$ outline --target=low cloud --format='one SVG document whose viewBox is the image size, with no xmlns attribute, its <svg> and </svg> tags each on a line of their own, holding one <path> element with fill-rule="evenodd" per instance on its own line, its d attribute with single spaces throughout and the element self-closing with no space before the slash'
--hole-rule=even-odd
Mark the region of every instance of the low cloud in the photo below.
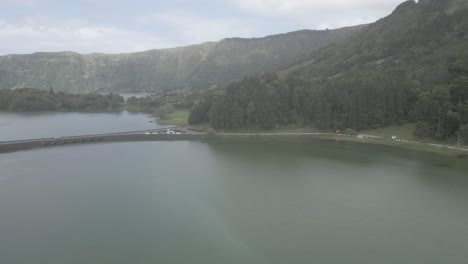
<svg viewBox="0 0 468 264">
<path fill-rule="evenodd" d="M 30 53 L 36 51 L 74 51 L 84 53 L 101 52 L 110 53 L 131 52 L 171 46 L 173 43 L 165 41 L 145 32 L 134 31 L 110 26 L 103 26 L 93 25 L 78 19 L 59 20 L 53 20 L 37 17 L 11 21 L 5 20 L 0 20 L 0 39 L 5 40 L 0 47 L 0 54 L 23 53 Z"/>
<path fill-rule="evenodd" d="M 61 51 L 73 51 L 81 53 L 92 53 L 96 52 L 113 53 L 132 52 L 194 44 L 210 41 L 217 41 L 227 37 L 257 37 L 261 29 L 255 27 L 253 22 L 247 19 L 219 18 L 209 18 L 185 12 L 166 12 L 161 13 L 141 15 L 133 18 L 127 18 L 132 28 L 94 24 L 80 19 L 69 18 L 65 19 L 52 19 L 48 17 L 33 17 L 18 19 L 0 19 L 0 39 L 7 40 L 0 45 L 0 55 L 32 53 L 38 51 L 52 52 Z"/>
<path fill-rule="evenodd" d="M 172 31 L 172 38 L 177 39 L 177 42 L 184 45 L 195 44 L 210 41 L 217 41 L 227 37 L 252 37 L 257 35 L 260 29 L 256 27 L 255 23 L 249 19 L 224 18 L 210 17 L 206 17 L 186 12 L 166 12 L 162 13 L 149 14 L 136 17 L 135 21 L 146 26 L 163 29 L 170 36 Z"/>
<path fill-rule="evenodd" d="M 110 53 L 130 52 L 195 44 L 231 37 L 258 37 L 304 29 L 330 29 L 372 22 L 390 13 L 402 0 L 286 0 L 201 0 L 196 2 L 185 0 L 157 1 L 145 0 L 135 0 L 131 3 L 125 0 L 77 0 L 73 2 L 75 8 L 70 8 L 70 4 L 59 0 L 0 0 L 0 38 L 3 42 L 0 46 L 0 54 L 27 53 L 38 51 L 61 51 L 68 50 L 83 53 L 101 52 Z M 79 15 L 76 8 L 91 11 Z M 107 10 L 94 12 L 91 10 Z"/>
<path fill-rule="evenodd" d="M 240 10 L 253 16 L 261 16 L 265 18 L 287 21 L 298 28 L 318 29 L 337 28 L 354 25 L 371 23 L 382 17 L 391 13 L 397 5 L 405 0 L 329 0 L 325 1 L 321 0 L 290 0 L 286 1 L 278 0 L 229 0 L 231 5 Z"/>
<path fill-rule="evenodd" d="M 283 15 L 288 16 L 298 14 L 315 13 L 318 11 L 322 12 L 326 10 L 332 13 L 333 11 L 346 9 L 349 10 L 358 9 L 363 11 L 372 10 L 379 10 L 386 11 L 393 8 L 400 3 L 404 1 L 402 0 L 337 0 L 290 0 L 286 1 L 280 0 L 230 0 L 233 5 L 248 11 L 266 15 Z"/>
<path fill-rule="evenodd" d="M 4 4 L 22 6 L 32 6 L 36 4 L 48 4 L 57 0 L 0 0 L 0 4 Z"/>
</svg>

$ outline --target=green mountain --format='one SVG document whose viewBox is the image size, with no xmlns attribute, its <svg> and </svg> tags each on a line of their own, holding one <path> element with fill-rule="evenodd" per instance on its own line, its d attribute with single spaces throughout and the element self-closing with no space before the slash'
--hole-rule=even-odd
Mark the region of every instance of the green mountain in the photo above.
<svg viewBox="0 0 468 264">
<path fill-rule="evenodd" d="M 71 52 L 49 53 L 36 53 L 28 55 L 14 55 L 0 56 L 0 89 L 29 87 L 48 90 L 52 88 L 58 91 L 75 92 L 106 91 L 155 91 L 175 89 L 190 89 L 205 88 L 240 80 L 245 76 L 282 69 L 300 62 L 312 52 L 344 39 L 361 30 L 363 26 L 333 30 L 317 31 L 305 30 L 284 34 L 252 39 L 232 38 L 210 43 L 170 49 L 152 50 L 144 52 L 117 55 L 97 54 L 83 55 Z"/>
<path fill-rule="evenodd" d="M 412 0 L 404 2 L 396 8 L 392 14 L 370 25 L 363 30 L 344 41 L 330 46 L 313 54 L 310 60 L 284 71 L 282 75 L 311 80 L 319 78 L 337 78 L 348 73 L 356 71 L 362 72 L 373 71 L 377 68 L 382 69 L 396 68 L 404 70 L 413 79 L 424 85 L 446 84 L 451 78 L 449 71 L 450 66 L 463 57 L 467 55 L 468 31 L 467 0 L 421 0 L 417 3 Z"/>
<path fill-rule="evenodd" d="M 289 124 L 310 125 L 325 129 L 362 129 L 380 127 L 407 122 L 419 122 L 415 134 L 422 137 L 442 139 L 455 135 L 461 127 L 468 124 L 468 0 L 421 0 L 417 1 L 407 1 L 398 6 L 392 14 L 372 24 L 341 42 L 337 42 L 310 54 L 309 58 L 299 64 L 277 73 L 251 77 L 230 85 L 222 95 L 207 94 L 198 106 L 192 112 L 191 123 L 210 122 L 215 128 L 235 130 L 241 128 L 268 129 Z"/>
</svg>

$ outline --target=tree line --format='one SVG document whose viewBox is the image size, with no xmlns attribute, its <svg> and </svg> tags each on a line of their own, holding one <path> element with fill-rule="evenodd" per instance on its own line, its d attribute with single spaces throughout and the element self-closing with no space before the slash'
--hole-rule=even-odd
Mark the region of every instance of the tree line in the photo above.
<svg viewBox="0 0 468 264">
<path fill-rule="evenodd" d="M 106 111 L 116 109 L 120 107 L 124 104 L 124 99 L 120 95 L 111 93 L 106 95 L 97 93 L 79 94 L 73 94 L 61 92 L 56 92 L 52 89 L 48 91 L 26 88 L 10 90 L 11 89 L 0 90 L 0 110 L 3 111 L 84 111 Z"/>
<path fill-rule="evenodd" d="M 229 85 L 220 93 L 206 93 L 197 103 L 190 114 L 189 123 L 193 125 L 208 123 L 215 129 L 236 131 L 240 129 L 267 130 L 287 125 L 294 124 L 301 126 L 312 125 L 323 130 L 349 129 L 362 130 L 412 122 L 417 123 L 414 135 L 423 138 L 444 140 L 461 132 L 468 143 L 468 65 L 467 61 L 457 62 L 448 69 L 451 77 L 447 84 L 427 87 L 416 80 L 402 68 L 377 68 L 363 72 L 358 69 L 349 71 L 342 75 L 324 80 L 307 80 L 296 78 L 282 79 L 275 72 L 246 78 L 240 82 Z"/>
</svg>

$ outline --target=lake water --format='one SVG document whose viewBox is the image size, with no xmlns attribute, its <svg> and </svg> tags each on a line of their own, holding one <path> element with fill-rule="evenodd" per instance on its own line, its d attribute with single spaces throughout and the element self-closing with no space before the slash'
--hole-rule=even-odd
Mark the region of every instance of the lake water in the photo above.
<svg viewBox="0 0 468 264">
<path fill-rule="evenodd" d="M 122 112 L 96 113 L 52 113 L 48 112 L 38 113 L 14 113 L 0 112 L 0 141 L 16 140 L 37 138 L 58 137 L 80 135 L 106 133 L 144 130 L 162 127 L 152 121 L 156 119 L 150 115 L 142 113 L 131 113 L 124 111 Z"/>
<path fill-rule="evenodd" d="M 0 263 L 92 264 L 125 263 L 256 263 L 308 263 L 351 263 L 466 264 L 468 257 L 468 160 L 405 151 L 386 147 L 318 140 L 302 143 L 261 143 L 141 142 L 68 146 L 4 154 L 0 154 Z M 141 126 L 150 126 L 144 116 L 123 114 L 124 119 L 132 116 L 141 121 Z"/>
</svg>

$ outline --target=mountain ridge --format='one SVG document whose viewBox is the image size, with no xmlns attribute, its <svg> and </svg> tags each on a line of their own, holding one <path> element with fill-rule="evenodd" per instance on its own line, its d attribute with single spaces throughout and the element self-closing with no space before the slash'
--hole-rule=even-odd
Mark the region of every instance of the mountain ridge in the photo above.
<svg viewBox="0 0 468 264">
<path fill-rule="evenodd" d="M 448 34 L 460 34 L 460 41 L 453 37 L 454 46 L 460 43 L 461 39 L 467 39 L 468 23 L 457 23 L 457 19 L 461 21 L 464 19 L 452 11 L 448 15 L 446 11 L 462 2 L 465 8 L 457 10 L 464 15 L 468 9 L 468 1 L 454 0 L 439 1 L 435 0 L 421 0 L 417 2 L 413 0 L 409 0 L 402 3 L 389 15 L 370 25 L 360 32 L 342 42 L 333 44 L 321 50 L 319 54 L 312 54 L 315 58 L 302 62 L 309 66 L 298 69 L 298 65 L 293 66 L 294 70 L 285 75 L 308 75 L 303 71 L 306 71 L 315 77 L 331 77 L 345 72 L 357 66 L 372 67 L 376 65 L 364 65 L 368 63 L 375 63 L 383 66 L 393 63 L 402 63 L 417 64 L 421 57 L 427 57 L 430 52 L 437 53 L 440 48 L 445 49 L 444 45 L 453 45 L 446 40 L 452 36 Z M 430 73 L 426 76 L 418 78 L 422 80 L 426 79 L 430 80 Z M 434 59 L 435 66 L 443 63 Z M 450 22 L 459 28 L 451 27 Z M 286 72 L 292 69 L 285 69 Z M 430 16 L 430 18 L 423 17 Z"/>
<path fill-rule="evenodd" d="M 306 55 L 335 42 L 340 41 L 363 29 L 365 25 L 332 30 L 303 30 L 257 38 L 229 38 L 216 42 L 207 42 L 200 44 L 164 49 L 156 49 L 132 53 L 110 54 L 100 53 L 82 54 L 68 51 L 58 52 L 38 52 L 31 54 L 15 54 L 0 56 L 0 89 L 5 89 L 29 87 L 41 89 L 48 89 L 52 88 L 58 91 L 77 92 L 104 91 L 154 91 L 174 89 L 195 89 L 208 88 L 214 85 L 221 85 L 236 81 L 246 76 L 271 71 L 275 71 L 293 65 L 302 61 Z"/>
</svg>

